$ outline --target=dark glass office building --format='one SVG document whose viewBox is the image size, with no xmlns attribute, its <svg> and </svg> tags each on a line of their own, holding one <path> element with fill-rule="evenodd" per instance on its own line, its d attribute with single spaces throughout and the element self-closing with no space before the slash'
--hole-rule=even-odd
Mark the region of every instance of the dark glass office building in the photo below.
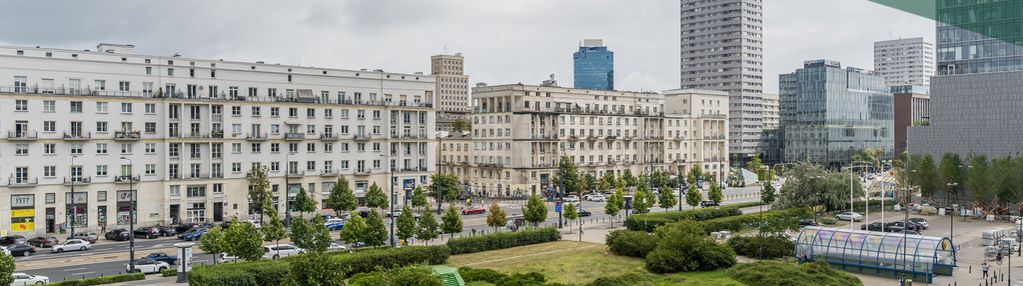
<svg viewBox="0 0 1023 286">
<path fill-rule="evenodd" d="M 601 40 L 589 40 L 584 40 L 583 44 L 573 56 L 574 60 L 574 87 L 582 89 L 614 90 L 614 54 L 603 45 Z"/>
<path fill-rule="evenodd" d="M 891 158 L 893 146 L 893 112 L 894 100 L 882 77 L 871 72 L 851 67 L 843 69 L 838 61 L 813 60 L 805 62 L 804 67 L 792 73 L 779 75 L 780 118 L 782 129 L 783 155 L 785 162 L 806 161 L 821 163 L 835 168 L 850 163 L 852 155 L 866 148 L 879 148 L 884 151 L 884 158 Z"/>
</svg>

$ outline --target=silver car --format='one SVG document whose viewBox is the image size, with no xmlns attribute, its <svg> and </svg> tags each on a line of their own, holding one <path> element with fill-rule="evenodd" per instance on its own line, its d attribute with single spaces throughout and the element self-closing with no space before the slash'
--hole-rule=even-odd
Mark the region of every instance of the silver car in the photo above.
<svg viewBox="0 0 1023 286">
<path fill-rule="evenodd" d="M 846 212 L 836 215 L 837 220 L 843 220 L 857 222 L 861 221 L 863 219 L 863 215 L 860 214 L 855 212 Z"/>
</svg>

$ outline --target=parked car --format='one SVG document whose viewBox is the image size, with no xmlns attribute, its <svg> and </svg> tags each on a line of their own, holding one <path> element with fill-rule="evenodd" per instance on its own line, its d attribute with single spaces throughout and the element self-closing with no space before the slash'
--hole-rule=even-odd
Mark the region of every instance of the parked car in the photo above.
<svg viewBox="0 0 1023 286">
<path fill-rule="evenodd" d="M 233 262 L 239 261 L 239 258 L 235 256 L 232 256 L 222 252 L 222 253 L 217 254 L 215 259 L 216 259 L 218 263 Z"/>
<path fill-rule="evenodd" d="M 49 284 L 49 278 L 45 276 L 33 275 L 28 274 L 24 273 L 13 273 L 12 276 L 14 280 L 10 285 L 34 285 Z"/>
<path fill-rule="evenodd" d="M 184 223 L 182 224 L 174 225 L 175 232 L 176 234 L 180 234 L 197 227 L 197 224 L 193 223 Z"/>
<path fill-rule="evenodd" d="M 93 232 L 81 232 L 75 234 L 70 237 L 70 239 L 81 239 L 87 241 L 91 243 L 95 243 L 98 239 L 99 237 L 97 233 Z"/>
<path fill-rule="evenodd" d="M 332 243 L 328 246 L 327 250 L 330 251 L 343 250 L 347 249 L 347 247 L 343 245 L 336 243 Z"/>
<path fill-rule="evenodd" d="M 843 220 L 857 222 L 862 220 L 864 216 L 860 214 L 855 212 L 844 212 L 837 215 L 836 214 L 836 218 L 839 220 Z"/>
<path fill-rule="evenodd" d="M 41 248 L 51 247 L 59 243 L 59 241 L 56 237 L 52 236 L 38 236 L 26 241 L 31 245 L 38 247 L 43 247 Z"/>
<path fill-rule="evenodd" d="M 487 210 L 483 207 L 471 207 L 473 208 L 464 209 L 461 211 L 462 215 L 480 214 L 484 214 Z"/>
<path fill-rule="evenodd" d="M 158 233 L 159 235 L 164 237 L 173 236 L 177 234 L 177 230 L 176 226 L 172 226 L 169 225 L 165 226 L 160 226 L 156 229 L 158 229 Z"/>
<path fill-rule="evenodd" d="M 7 246 L 6 249 L 10 252 L 11 256 L 29 256 L 32 254 L 36 253 L 36 248 L 26 243 L 19 243 Z"/>
<path fill-rule="evenodd" d="M 6 236 L 0 237 L 0 246 L 5 246 L 19 243 L 23 243 L 28 242 L 26 238 L 20 235 L 9 235 L 11 236 Z"/>
<path fill-rule="evenodd" d="M 142 227 L 135 229 L 133 233 L 136 238 L 141 237 L 149 239 L 153 239 L 158 237 L 160 236 L 160 232 L 158 228 L 152 227 Z"/>
<path fill-rule="evenodd" d="M 138 259 L 134 261 L 134 268 L 132 268 L 131 264 L 126 264 L 125 268 L 127 272 L 137 272 L 146 274 L 155 273 L 159 273 L 171 266 L 168 263 L 146 258 L 142 259 Z"/>
<path fill-rule="evenodd" d="M 896 232 L 906 229 L 914 231 L 918 231 L 923 228 L 920 225 L 910 222 L 907 223 L 903 221 L 896 221 L 889 223 L 887 227 L 891 229 L 891 231 Z"/>
<path fill-rule="evenodd" d="M 399 217 L 402 213 L 402 211 L 400 210 L 396 210 L 392 212 L 388 212 L 384 215 L 387 217 L 395 217 L 395 218 Z"/>
<path fill-rule="evenodd" d="M 582 209 L 581 208 L 578 212 L 579 216 L 582 217 L 588 217 L 592 215 L 592 213 L 590 211 Z"/>
<path fill-rule="evenodd" d="M 701 207 L 706 207 L 719 206 L 721 205 L 717 202 L 709 200 L 704 200 L 706 201 L 702 201 L 700 204 Z"/>
<path fill-rule="evenodd" d="M 207 233 L 208 232 L 208 228 L 199 228 L 185 233 L 183 237 L 184 241 L 198 241 L 201 237 L 203 235 Z"/>
<path fill-rule="evenodd" d="M 575 195 L 567 195 L 569 196 L 565 196 L 563 201 L 566 202 L 577 202 L 579 201 L 579 197 Z"/>
<path fill-rule="evenodd" d="M 143 259 L 149 259 L 167 263 L 171 265 L 175 264 L 177 260 L 177 256 L 173 255 L 169 255 L 163 252 L 155 252 L 148 255 Z"/>
<path fill-rule="evenodd" d="M 336 218 L 332 218 L 324 220 L 324 225 L 326 225 L 342 223 L 344 222 L 344 219 Z"/>
<path fill-rule="evenodd" d="M 129 240 L 131 235 L 131 234 L 128 230 L 124 229 L 115 229 L 105 233 L 105 237 L 107 240 L 122 241 Z"/>
<path fill-rule="evenodd" d="M 907 234 L 912 235 L 921 235 L 919 231 L 912 230 L 908 230 L 904 232 Z M 900 231 L 899 233 L 901 233 Z"/>
<path fill-rule="evenodd" d="M 358 215 L 363 218 L 368 218 L 370 214 L 370 211 L 364 210 L 362 210 L 357 212 Z"/>
<path fill-rule="evenodd" d="M 240 222 L 252 224 L 255 228 L 260 228 L 261 226 L 261 224 L 259 220 L 251 219 L 249 220 L 240 221 Z M 226 227 L 225 228 L 226 230 Z"/>
<path fill-rule="evenodd" d="M 926 219 L 916 217 L 918 218 L 910 218 L 909 221 L 917 224 L 923 227 L 923 229 L 928 229 L 929 227 L 928 221 Z"/>
<path fill-rule="evenodd" d="M 816 226 L 818 225 L 816 221 L 813 219 L 806 218 L 804 219 L 800 219 L 798 225 L 802 227 L 805 226 Z"/>
<path fill-rule="evenodd" d="M 861 225 L 861 230 L 876 231 L 891 231 L 880 222 L 874 222 L 866 225 Z"/>
<path fill-rule="evenodd" d="M 584 200 L 585 199 L 589 201 L 600 202 L 606 201 L 606 197 L 603 194 L 599 193 L 594 193 L 584 196 Z"/>
<path fill-rule="evenodd" d="M 272 245 L 263 246 L 264 252 L 263 258 L 270 259 L 276 259 L 289 256 L 305 253 L 305 250 L 294 246 L 289 244 L 276 244 Z"/>
<path fill-rule="evenodd" d="M 51 248 L 51 252 L 61 253 L 67 251 L 83 251 L 87 250 L 91 248 L 91 244 L 89 242 L 79 239 L 69 239 L 60 244 L 56 245 Z"/>
</svg>

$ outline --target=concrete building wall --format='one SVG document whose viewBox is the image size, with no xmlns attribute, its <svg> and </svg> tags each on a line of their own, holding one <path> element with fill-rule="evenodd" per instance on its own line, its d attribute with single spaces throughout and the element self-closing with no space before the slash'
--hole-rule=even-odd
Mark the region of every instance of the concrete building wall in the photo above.
<svg viewBox="0 0 1023 286">
<path fill-rule="evenodd" d="M 925 41 L 920 37 L 914 38 L 879 41 L 874 43 L 874 71 L 885 79 L 886 86 L 899 86 L 906 85 L 929 86 L 931 76 L 935 75 L 935 49 L 933 44 Z"/>
</svg>

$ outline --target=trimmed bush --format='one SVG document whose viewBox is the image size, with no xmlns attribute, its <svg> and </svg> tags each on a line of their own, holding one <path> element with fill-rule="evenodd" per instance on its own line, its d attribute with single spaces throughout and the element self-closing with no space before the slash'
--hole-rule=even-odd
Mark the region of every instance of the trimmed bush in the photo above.
<svg viewBox="0 0 1023 286">
<path fill-rule="evenodd" d="M 778 261 L 761 261 L 757 262 L 741 264 L 734 267 L 727 272 L 734 279 L 751 286 L 808 286 L 819 285 L 842 286 L 856 286 L 863 285 L 859 279 L 845 272 L 831 269 L 827 263 L 821 262 L 806 263 L 801 265 Z"/>
<path fill-rule="evenodd" d="M 208 286 L 235 285 L 282 285 L 290 274 L 290 264 L 297 259 L 303 259 L 304 254 L 277 260 L 262 260 L 221 264 L 213 266 L 195 266 L 189 276 L 189 285 Z M 345 277 L 350 277 L 355 274 L 373 272 L 382 269 L 398 268 L 418 264 L 444 264 L 450 255 L 450 249 L 446 246 L 410 246 L 399 248 L 379 248 L 360 251 L 353 253 L 334 253 L 326 255 L 341 269 L 346 269 Z"/>
<path fill-rule="evenodd" d="M 619 255 L 643 258 L 657 246 L 658 241 L 657 237 L 649 233 L 641 231 L 621 230 L 615 230 L 606 235 L 605 243 L 611 252 Z"/>
<path fill-rule="evenodd" d="M 591 286 L 654 286 L 655 284 L 645 276 L 635 273 L 630 273 L 625 275 L 606 277 L 601 277 L 586 285 Z"/>
<path fill-rule="evenodd" d="M 169 269 L 165 269 L 162 271 L 161 272 L 161 276 L 164 277 L 172 277 L 177 276 L 177 269 L 175 268 L 171 268 Z"/>
<path fill-rule="evenodd" d="M 724 217 L 742 215 L 740 209 L 751 206 L 746 204 L 740 204 L 738 205 L 731 205 L 718 208 L 707 208 L 679 211 L 654 212 L 630 215 L 626 218 L 625 225 L 630 230 L 652 232 L 659 226 L 668 223 L 684 220 L 689 220 L 700 221 Z"/>
<path fill-rule="evenodd" d="M 355 286 L 443 286 L 442 280 L 429 267 L 417 266 L 412 266 L 379 271 L 359 274 L 350 279 L 348 285 Z M 337 281 L 339 285 L 344 285 L 343 281 Z M 297 285 L 310 285 L 306 283 L 300 283 Z"/>
<path fill-rule="evenodd" d="M 660 274 L 666 273 L 716 270 L 730 267 L 736 263 L 735 254 L 731 248 L 714 242 L 702 229 L 700 223 L 688 220 L 668 224 L 657 229 L 657 236 L 660 238 L 657 247 L 646 256 L 645 261 L 646 270 Z"/>
<path fill-rule="evenodd" d="M 499 281 L 509 276 L 491 269 L 485 269 L 466 267 L 462 267 L 458 268 L 458 272 L 465 282 L 482 281 L 496 284 Z"/>
<path fill-rule="evenodd" d="M 72 286 L 83 286 L 96 285 L 109 284 L 123 282 L 145 280 L 145 274 L 139 273 L 131 273 L 129 274 L 125 274 L 96 277 L 79 280 L 70 280 L 51 283 L 47 285 Z"/>
<path fill-rule="evenodd" d="M 771 235 L 759 236 L 742 237 L 738 236 L 730 238 L 727 243 L 737 254 L 752 258 L 774 259 L 789 256 L 793 253 L 795 245 L 794 242 L 783 236 Z M 761 245 L 763 249 L 761 254 Z"/>
<path fill-rule="evenodd" d="M 802 208 L 790 208 L 792 209 L 773 210 L 760 213 L 754 213 L 728 217 L 724 217 L 702 221 L 700 222 L 707 233 L 725 230 L 736 232 L 749 228 L 758 226 L 762 218 L 766 222 L 774 220 L 786 220 L 787 227 L 794 228 L 798 225 L 798 218 L 809 217 L 813 214 L 808 209 Z"/>
<path fill-rule="evenodd" d="M 522 230 L 515 232 L 502 232 L 485 235 L 460 238 L 452 239 L 448 241 L 447 245 L 451 250 L 451 254 L 462 254 L 501 249 L 527 245 L 554 241 L 561 240 L 561 233 L 556 228 L 535 228 Z"/>
</svg>

